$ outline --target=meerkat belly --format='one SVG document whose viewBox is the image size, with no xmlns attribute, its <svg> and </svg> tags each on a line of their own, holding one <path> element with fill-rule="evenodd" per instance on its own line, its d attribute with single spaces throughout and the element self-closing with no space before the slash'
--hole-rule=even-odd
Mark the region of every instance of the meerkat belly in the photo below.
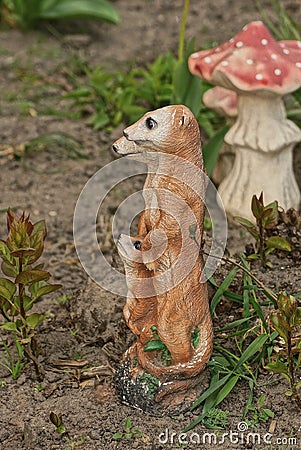
<svg viewBox="0 0 301 450">
<path fill-rule="evenodd" d="M 154 192 L 150 192 L 145 198 L 145 212 L 144 216 L 145 224 L 148 230 L 151 230 L 158 222 L 160 218 L 160 211 L 157 196 Z"/>
</svg>

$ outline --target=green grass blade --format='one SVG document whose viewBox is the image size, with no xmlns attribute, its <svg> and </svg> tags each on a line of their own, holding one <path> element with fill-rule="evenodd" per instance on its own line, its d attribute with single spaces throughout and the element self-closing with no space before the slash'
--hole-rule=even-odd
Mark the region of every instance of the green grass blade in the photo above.
<svg viewBox="0 0 301 450">
<path fill-rule="evenodd" d="M 218 304 L 221 300 L 225 292 L 231 284 L 236 274 L 239 269 L 238 267 L 234 267 L 222 283 L 216 292 L 213 298 L 210 306 L 210 310 L 211 314 L 213 314 Z"/>
<path fill-rule="evenodd" d="M 220 332 L 226 331 L 235 327 L 237 327 L 242 324 L 249 321 L 252 318 L 250 317 L 245 317 L 245 318 L 234 321 L 227 325 L 217 330 L 218 334 Z"/>
<path fill-rule="evenodd" d="M 211 175 L 214 167 L 217 161 L 221 147 L 223 143 L 225 134 L 230 130 L 228 124 L 218 130 L 203 146 L 203 153 L 204 163 L 209 177 Z"/>
<path fill-rule="evenodd" d="M 266 334 L 261 334 L 253 341 L 251 343 L 246 349 L 241 356 L 234 370 L 235 371 L 241 367 L 244 364 L 255 354 L 256 354 L 269 338 L 270 337 Z"/>
<path fill-rule="evenodd" d="M 218 391 L 213 407 L 215 407 L 223 401 L 230 393 L 237 383 L 240 377 L 239 375 L 232 375 L 230 378 L 220 391 Z"/>
<path fill-rule="evenodd" d="M 227 374 L 222 378 L 214 385 L 209 387 L 194 403 L 191 407 L 190 410 L 192 411 L 195 409 L 212 394 L 218 390 L 227 382 L 231 375 L 232 374 Z"/>
</svg>

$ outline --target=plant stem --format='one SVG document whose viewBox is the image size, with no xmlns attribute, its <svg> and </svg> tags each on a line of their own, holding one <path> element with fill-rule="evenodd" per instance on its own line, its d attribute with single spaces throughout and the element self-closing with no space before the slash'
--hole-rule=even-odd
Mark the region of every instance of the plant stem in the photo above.
<svg viewBox="0 0 301 450">
<path fill-rule="evenodd" d="M 264 229 L 262 221 L 262 219 L 259 219 L 258 227 L 259 231 L 259 254 L 262 266 L 262 267 L 266 267 L 266 261 L 265 248 Z"/>
<path fill-rule="evenodd" d="M 25 355 L 26 353 L 27 358 L 33 362 L 34 367 L 38 380 L 42 380 L 43 376 L 40 365 L 39 366 L 38 360 L 33 351 L 33 347 L 35 343 L 34 336 L 32 336 L 29 342 L 24 345 Z M 24 306 L 24 284 L 20 283 L 19 282 L 18 289 L 19 287 L 20 315 L 23 322 L 21 332 L 22 339 L 27 339 L 28 335 L 27 331 L 26 316 L 26 312 Z M 22 273 L 23 267 L 22 256 L 19 259 L 19 273 Z"/>
<path fill-rule="evenodd" d="M 295 384 L 295 370 L 293 357 L 292 346 L 292 334 L 290 330 L 288 330 L 287 333 L 287 352 L 289 367 L 288 365 L 289 372 L 290 386 L 292 394 L 292 396 L 294 400 L 300 409 L 301 409 L 301 399 Z"/>
<path fill-rule="evenodd" d="M 188 11 L 189 9 L 190 0 L 185 0 L 182 14 L 181 25 L 180 35 L 178 53 L 178 58 L 179 62 L 182 62 L 184 56 L 185 36 L 186 27 Z"/>
<path fill-rule="evenodd" d="M 26 324 L 26 313 L 24 307 L 24 285 L 21 283 L 19 283 L 18 286 L 19 293 L 20 311 L 20 315 L 23 321 L 23 324 L 21 332 L 22 332 L 22 339 L 24 339 L 27 337 Z M 19 274 L 22 272 L 23 268 L 22 256 L 19 259 Z"/>
</svg>

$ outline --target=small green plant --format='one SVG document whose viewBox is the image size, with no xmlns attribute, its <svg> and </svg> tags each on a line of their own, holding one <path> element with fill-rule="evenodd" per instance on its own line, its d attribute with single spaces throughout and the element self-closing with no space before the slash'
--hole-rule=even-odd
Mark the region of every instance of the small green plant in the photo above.
<svg viewBox="0 0 301 450">
<path fill-rule="evenodd" d="M 288 295 L 285 293 L 280 293 L 277 300 L 278 309 L 272 312 L 270 317 L 272 327 L 277 331 L 284 342 L 284 347 L 276 358 L 276 360 L 271 362 L 264 367 L 267 369 L 276 373 L 280 373 L 285 377 L 289 384 L 289 390 L 287 393 L 296 403 L 301 410 L 301 394 L 300 396 L 301 382 L 296 375 L 296 371 L 301 367 L 301 338 L 294 338 L 294 332 L 297 331 L 301 324 L 301 307 L 299 307 L 296 299 L 292 295 Z"/>
<path fill-rule="evenodd" d="M 256 242 L 256 252 L 248 256 L 248 259 L 259 259 L 263 267 L 272 267 L 272 263 L 268 259 L 268 255 L 272 252 L 277 249 L 285 251 L 291 251 L 290 244 L 283 238 L 276 235 L 268 237 L 268 232 L 276 226 L 278 221 L 278 202 L 276 201 L 264 206 L 263 198 L 263 194 L 262 192 L 258 198 L 253 194 L 251 205 L 251 210 L 256 221 L 256 225 L 247 219 L 240 217 L 235 217 L 235 220 L 239 223 L 249 232 Z"/>
<path fill-rule="evenodd" d="M 17 380 L 21 373 L 23 369 L 27 364 L 23 359 L 24 354 L 24 350 L 22 345 L 15 339 L 14 342 L 17 354 L 15 359 L 6 341 L 3 338 L 2 345 L 4 349 L 6 354 L 1 354 L 0 356 L 1 358 L 0 365 L 8 370 L 12 376 L 13 380 Z"/>
<path fill-rule="evenodd" d="M 62 415 L 51 412 L 50 415 L 50 421 L 55 425 L 57 433 L 63 436 L 63 437 L 66 441 L 68 446 L 64 449 L 67 450 L 72 450 L 79 446 L 81 446 L 85 441 L 85 436 L 83 432 L 82 436 L 81 439 L 80 439 L 76 441 L 70 438 L 69 434 L 65 425 L 62 419 Z"/>
<path fill-rule="evenodd" d="M 144 373 L 140 375 L 139 374 L 138 378 L 140 382 L 143 386 L 145 386 L 148 399 L 149 398 L 151 398 L 156 390 L 159 386 L 159 379 L 155 377 L 151 374 L 147 373 Z"/>
<path fill-rule="evenodd" d="M 170 103 L 172 92 L 172 76 L 176 61 L 170 52 L 159 56 L 153 64 L 148 65 L 147 69 L 141 68 L 136 68 L 131 70 L 116 72 L 108 72 L 99 67 L 91 71 L 87 70 L 88 84 L 79 87 L 64 97 L 72 99 L 82 115 L 86 115 L 86 110 L 90 110 L 92 105 L 94 112 L 87 122 L 97 129 L 105 129 L 110 131 L 116 127 L 121 123 L 129 124 L 135 121 L 148 110 L 158 108 Z"/>
<path fill-rule="evenodd" d="M 247 419 L 249 427 L 257 427 L 262 423 L 266 422 L 269 420 L 274 418 L 274 412 L 269 409 L 264 407 L 265 402 L 265 398 L 264 394 L 261 394 L 256 404 L 250 403 L 252 404 L 247 405 L 246 409 L 251 417 L 251 419 Z"/>
<path fill-rule="evenodd" d="M 0 4 L 1 20 L 12 26 L 17 25 L 24 29 L 35 28 L 42 20 L 58 20 L 77 17 L 82 19 L 89 18 L 108 21 L 116 24 L 119 20 L 118 15 L 114 7 L 106 0 L 3 0 Z"/>
<path fill-rule="evenodd" d="M 56 431 L 58 434 L 65 435 L 67 434 L 67 430 L 66 427 L 63 422 L 61 414 L 57 414 L 53 412 L 51 412 L 50 415 L 50 421 L 55 425 L 56 429 Z"/>
<path fill-rule="evenodd" d="M 34 387 L 34 390 L 36 393 L 41 392 L 43 391 L 45 387 L 44 388 L 43 384 L 40 383 L 38 384 Z"/>
<path fill-rule="evenodd" d="M 78 334 L 79 330 L 78 328 L 72 329 L 73 328 L 69 328 L 69 330 L 70 334 L 74 337 Z"/>
<path fill-rule="evenodd" d="M 136 436 L 142 436 L 142 432 L 138 429 L 132 429 L 132 425 L 131 420 L 130 418 L 127 418 L 124 425 L 124 431 L 115 433 L 112 437 L 112 439 L 116 440 L 124 438 L 129 439 L 131 439 L 135 437 Z"/>
<path fill-rule="evenodd" d="M 0 257 L 2 261 L 1 269 L 5 277 L 0 277 L 0 313 L 3 317 L 5 322 L 0 326 L 0 330 L 13 333 L 15 345 L 18 356 L 17 363 L 13 363 L 13 359 L 7 345 L 3 344 L 7 355 L 6 362 L 9 362 L 11 372 L 14 377 L 18 376 L 24 366 L 22 362 L 24 352 L 25 357 L 33 362 L 37 376 L 41 379 L 42 373 L 38 360 L 39 348 L 34 332 L 36 328 L 44 319 L 44 314 L 30 312 L 35 302 L 43 296 L 59 289 L 61 285 L 52 285 L 47 282 L 52 275 L 43 269 L 43 264 L 36 264 L 42 254 L 46 235 L 46 226 L 43 220 L 33 224 L 24 213 L 19 217 L 12 210 L 8 209 L 7 218 L 8 235 L 6 241 L 0 240 Z"/>
<path fill-rule="evenodd" d="M 147 352 L 156 351 L 161 352 L 161 356 L 162 360 L 166 362 L 167 365 L 171 363 L 171 355 L 168 349 L 165 344 L 161 341 L 158 335 L 156 326 L 152 326 L 151 329 L 153 333 L 153 339 L 147 342 L 144 347 L 144 351 Z"/>
<path fill-rule="evenodd" d="M 211 408 L 213 409 L 209 410 L 203 420 L 203 424 L 209 429 L 224 429 L 228 424 L 228 417 L 230 413 L 229 411 L 225 411 L 218 408 Z"/>
</svg>

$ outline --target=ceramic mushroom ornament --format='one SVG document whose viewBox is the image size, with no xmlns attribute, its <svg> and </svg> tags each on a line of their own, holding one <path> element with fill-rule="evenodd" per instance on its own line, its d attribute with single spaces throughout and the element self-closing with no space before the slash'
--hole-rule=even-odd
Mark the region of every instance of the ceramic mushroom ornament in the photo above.
<svg viewBox="0 0 301 450">
<path fill-rule="evenodd" d="M 299 209 L 300 195 L 293 171 L 292 152 L 294 145 L 301 140 L 301 131 L 292 121 L 287 120 L 282 96 L 296 90 L 301 84 L 301 41 L 275 41 L 262 22 L 258 21 L 247 24 L 236 37 L 214 49 L 193 53 L 189 59 L 189 67 L 191 72 L 216 85 L 235 91 L 238 96 L 238 118 L 225 137 L 225 141 L 233 147 L 236 155 L 232 170 L 220 185 L 219 192 L 227 212 L 233 215 L 238 215 L 252 219 L 250 207 L 252 195 L 263 191 L 267 202 L 278 200 L 279 205 L 286 209 L 293 207 Z"/>
</svg>

